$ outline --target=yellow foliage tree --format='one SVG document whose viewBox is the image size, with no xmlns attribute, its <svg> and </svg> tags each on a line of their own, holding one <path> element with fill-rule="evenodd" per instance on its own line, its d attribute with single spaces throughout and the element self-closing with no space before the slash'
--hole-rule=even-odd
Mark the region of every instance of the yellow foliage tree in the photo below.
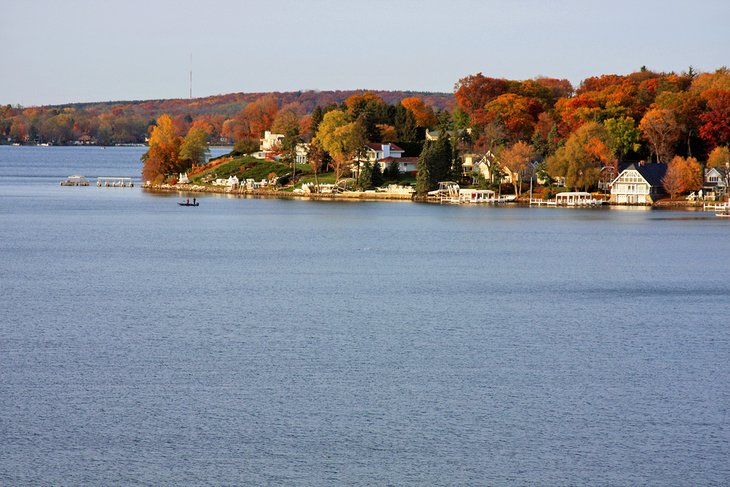
<svg viewBox="0 0 730 487">
<path fill-rule="evenodd" d="M 716 146 L 709 155 L 707 162 L 707 166 L 713 168 L 722 168 L 724 169 L 730 166 L 730 148 L 722 146 Z"/>
<path fill-rule="evenodd" d="M 364 126 L 357 121 L 351 122 L 347 114 L 338 110 L 334 110 L 327 113 L 319 125 L 317 134 L 312 143 L 318 145 L 330 154 L 332 158 L 336 179 L 340 179 L 344 174 L 348 165 L 366 143 Z"/>
<path fill-rule="evenodd" d="M 586 190 L 598 182 L 602 166 L 611 160 L 611 151 L 606 143 L 608 135 L 604 127 L 596 122 L 588 122 L 580 127 L 556 153 L 547 160 L 549 174 L 553 177 L 564 177 L 567 188 Z"/>
</svg>

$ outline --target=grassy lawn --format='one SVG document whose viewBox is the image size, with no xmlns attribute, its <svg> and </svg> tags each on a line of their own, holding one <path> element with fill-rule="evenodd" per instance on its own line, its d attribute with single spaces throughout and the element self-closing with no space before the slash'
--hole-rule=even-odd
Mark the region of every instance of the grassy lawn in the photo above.
<svg viewBox="0 0 730 487">
<path fill-rule="evenodd" d="M 249 156 L 240 156 L 206 169 L 192 176 L 193 181 L 199 183 L 207 179 L 227 178 L 231 176 L 236 176 L 239 180 L 252 179 L 256 180 L 267 179 L 270 173 L 274 173 L 278 176 L 282 176 L 291 174 L 292 170 L 290 165 L 279 162 L 259 159 Z M 311 173 L 311 168 L 305 164 L 299 164 L 296 168 L 298 173 Z"/>
<path fill-rule="evenodd" d="M 191 175 L 192 182 L 199 184 L 216 179 L 226 179 L 234 175 L 241 181 L 248 179 L 253 179 L 257 181 L 268 178 L 272 172 L 280 177 L 292 175 L 291 165 L 275 161 L 258 159 L 251 156 L 239 156 L 229 160 L 222 158 L 223 162 L 216 164 L 216 160 L 202 170 Z M 286 188 L 285 191 L 291 191 L 295 188 L 301 188 L 303 183 L 315 183 L 315 178 L 311 168 L 308 164 L 296 164 L 297 181 L 295 186 Z M 415 185 L 415 176 L 403 175 L 397 180 L 385 181 L 382 186 L 390 184 Z M 336 183 L 334 172 L 318 173 L 318 181 L 322 184 L 332 184 Z"/>
</svg>

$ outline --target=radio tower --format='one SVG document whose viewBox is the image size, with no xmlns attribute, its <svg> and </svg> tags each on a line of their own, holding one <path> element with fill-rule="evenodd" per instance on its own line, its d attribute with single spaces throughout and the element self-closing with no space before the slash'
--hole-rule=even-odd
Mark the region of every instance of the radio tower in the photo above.
<svg viewBox="0 0 730 487">
<path fill-rule="evenodd" d="M 192 52 L 190 55 L 190 62 L 189 81 L 189 98 L 192 99 L 192 81 L 193 77 L 192 68 Z"/>
</svg>

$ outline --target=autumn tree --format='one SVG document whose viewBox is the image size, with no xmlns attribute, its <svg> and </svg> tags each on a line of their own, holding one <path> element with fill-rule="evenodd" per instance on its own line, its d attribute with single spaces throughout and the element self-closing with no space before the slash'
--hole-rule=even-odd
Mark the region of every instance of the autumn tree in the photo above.
<svg viewBox="0 0 730 487">
<path fill-rule="evenodd" d="M 381 142 L 385 143 L 394 142 L 398 141 L 398 134 L 395 126 L 387 124 L 377 124 L 377 128 L 380 134 L 380 138 Z"/>
<path fill-rule="evenodd" d="M 711 148 L 721 145 L 726 145 L 730 144 L 730 90 L 708 90 L 701 95 L 706 100 L 707 108 L 705 112 L 700 115 L 700 120 L 699 135 L 706 143 Z"/>
<path fill-rule="evenodd" d="M 416 96 L 405 98 L 401 101 L 401 105 L 411 112 L 415 119 L 417 127 L 433 127 L 436 123 L 436 117 L 432 108 L 428 106 L 426 106 L 422 99 Z"/>
<path fill-rule="evenodd" d="M 509 140 L 515 142 L 519 140 L 530 140 L 533 133 L 539 115 L 543 110 L 541 103 L 536 99 L 508 93 L 500 96 L 486 104 L 483 109 L 472 116 L 473 121 L 483 126 L 493 122 L 500 122 L 506 131 Z"/>
<path fill-rule="evenodd" d="M 324 164 L 326 155 L 325 151 L 318 144 L 313 142 L 314 143 L 309 144 L 307 154 L 307 160 L 309 165 L 312 170 L 315 180 L 315 184 L 318 189 L 319 186 L 318 175 Z"/>
<path fill-rule="evenodd" d="M 208 147 L 209 135 L 203 126 L 199 125 L 193 125 L 188 132 L 181 146 L 179 155 L 181 170 L 189 169 L 194 164 L 201 164 L 205 162 L 209 156 L 210 152 Z"/>
<path fill-rule="evenodd" d="M 487 103 L 508 91 L 509 85 L 507 80 L 487 77 L 478 72 L 477 74 L 468 76 L 459 80 L 454 87 L 455 91 L 454 95 L 460 108 L 470 116 L 484 108 Z"/>
<path fill-rule="evenodd" d="M 331 111 L 326 114 L 319 126 L 317 134 L 312 142 L 318 145 L 330 154 L 332 158 L 336 179 L 340 179 L 353 159 L 366 143 L 365 130 L 361 123 L 351 121 L 347 113 L 340 111 Z"/>
<path fill-rule="evenodd" d="M 512 183 L 514 187 L 515 193 L 518 197 L 521 193 L 521 184 L 525 176 L 531 169 L 531 164 L 535 154 L 534 148 L 530 145 L 522 141 L 519 141 L 500 151 L 498 155 L 502 167 L 508 170 L 511 175 Z"/>
<path fill-rule="evenodd" d="M 271 131 L 278 134 L 285 134 L 293 132 L 299 132 L 299 118 L 296 113 L 290 110 L 282 110 L 277 113 L 272 122 Z"/>
<path fill-rule="evenodd" d="M 261 137 L 265 131 L 270 129 L 279 108 L 277 99 L 272 95 L 265 95 L 246 105 L 235 117 L 236 123 L 235 127 L 236 131 L 235 138 L 238 139 L 243 137 L 257 139 Z"/>
<path fill-rule="evenodd" d="M 179 152 L 181 143 L 180 138 L 176 133 L 172 118 L 169 115 L 165 114 L 157 118 L 156 125 L 152 128 L 149 139 L 149 149 L 142 157 L 143 164 L 142 175 L 145 181 L 151 181 L 157 183 L 161 182 L 165 176 L 176 173 L 179 166 Z"/>
<path fill-rule="evenodd" d="M 679 139 L 681 133 L 681 129 L 672 110 L 662 109 L 653 109 L 646 112 L 639 125 L 639 127 L 644 137 L 650 144 L 652 154 L 654 154 L 657 162 L 666 162 L 670 160 L 673 154 L 674 146 Z"/>
<path fill-rule="evenodd" d="M 651 107 L 655 108 L 671 110 L 674 114 L 687 148 L 687 154 L 692 156 L 692 148 L 691 139 L 699 134 L 700 119 L 703 109 L 703 102 L 700 96 L 693 92 L 685 91 L 664 91 L 658 95 L 655 102 Z"/>
<path fill-rule="evenodd" d="M 703 179 L 702 174 L 702 168 L 698 161 L 693 157 L 685 158 L 679 156 L 675 156 L 668 165 L 666 174 L 662 180 L 663 187 L 672 198 L 675 198 L 677 194 L 684 193 L 688 191 L 696 191 L 702 188 Z"/>
<path fill-rule="evenodd" d="M 557 150 L 555 154 L 547 158 L 548 171 L 551 177 L 563 177 L 568 188 L 586 190 L 595 185 L 599 178 L 602 166 L 611 160 L 611 152 L 606 142 L 608 135 L 602 125 L 595 122 L 589 122 L 581 127 L 569 137 L 565 145 Z"/>
<path fill-rule="evenodd" d="M 383 101 L 381 97 L 371 92 L 360 93 L 348 97 L 344 102 L 351 120 L 360 122 L 364 129 L 366 138 L 371 141 L 377 141 L 381 133 L 376 125 L 388 122 L 390 118 L 388 105 Z"/>
<path fill-rule="evenodd" d="M 711 152 L 708 157 L 707 162 L 707 166 L 711 168 L 718 168 L 727 169 L 730 165 L 730 149 L 726 146 L 716 146 Z"/>
</svg>

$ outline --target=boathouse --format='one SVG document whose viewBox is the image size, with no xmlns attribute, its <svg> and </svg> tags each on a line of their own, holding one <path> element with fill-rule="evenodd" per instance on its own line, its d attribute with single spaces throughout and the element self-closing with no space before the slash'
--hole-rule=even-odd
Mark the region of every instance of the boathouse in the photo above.
<svg viewBox="0 0 730 487">
<path fill-rule="evenodd" d="M 632 163 L 622 170 L 616 178 L 611 184 L 611 203 L 630 205 L 634 204 L 641 205 L 651 205 L 659 198 L 665 194 L 662 184 L 662 180 L 666 174 L 667 164 L 654 164 Z"/>
</svg>

